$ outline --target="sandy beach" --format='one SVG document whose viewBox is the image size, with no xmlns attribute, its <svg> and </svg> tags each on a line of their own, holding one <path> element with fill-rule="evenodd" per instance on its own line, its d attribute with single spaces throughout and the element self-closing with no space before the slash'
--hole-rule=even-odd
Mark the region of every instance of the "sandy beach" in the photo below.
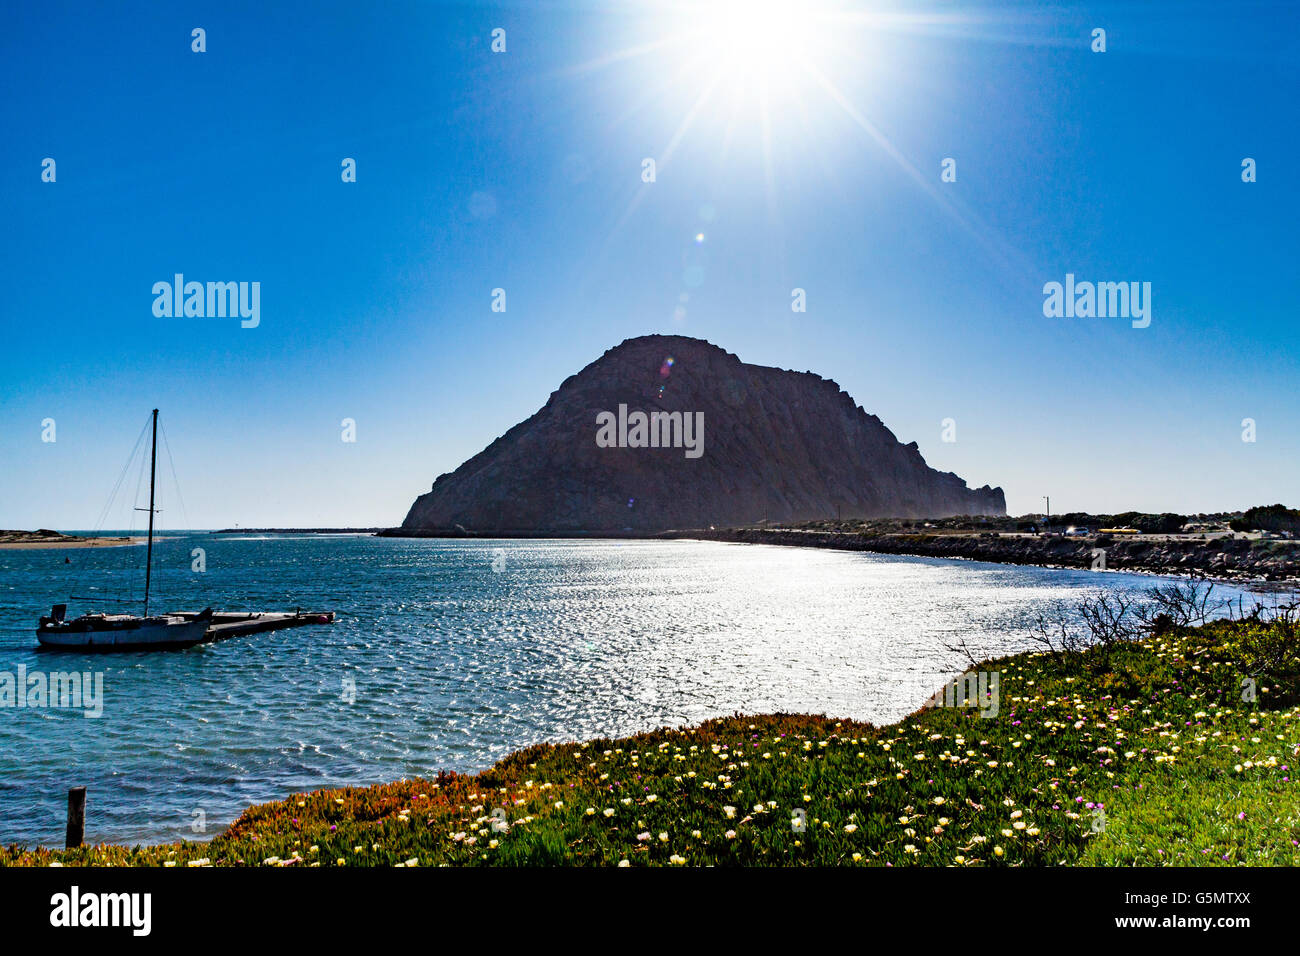
<svg viewBox="0 0 1300 956">
<path fill-rule="evenodd" d="M 0 549 L 74 549 L 130 546 L 145 543 L 145 537 L 98 537 L 72 536 L 42 529 L 37 531 L 0 531 Z"/>
</svg>

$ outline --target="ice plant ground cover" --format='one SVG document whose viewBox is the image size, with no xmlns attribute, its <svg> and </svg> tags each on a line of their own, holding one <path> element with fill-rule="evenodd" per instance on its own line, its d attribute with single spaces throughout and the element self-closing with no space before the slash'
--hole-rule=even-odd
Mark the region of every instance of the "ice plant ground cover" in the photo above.
<svg viewBox="0 0 1300 956">
<path fill-rule="evenodd" d="M 1175 630 L 1111 648 L 1066 654 L 1029 653 L 980 664 L 1002 672 L 998 716 L 982 718 L 975 708 L 929 708 L 887 727 L 803 715 L 740 716 L 618 739 L 531 747 L 478 774 L 316 792 L 249 808 L 229 830 L 211 841 L 135 847 L 104 845 L 69 851 L 0 849 L 0 863 L 27 865 L 275 866 L 623 865 L 1300 865 L 1300 682 L 1300 656 L 1293 628 L 1247 620 Z M 1254 679 L 1254 699 L 1242 689 L 1245 679 Z"/>
</svg>

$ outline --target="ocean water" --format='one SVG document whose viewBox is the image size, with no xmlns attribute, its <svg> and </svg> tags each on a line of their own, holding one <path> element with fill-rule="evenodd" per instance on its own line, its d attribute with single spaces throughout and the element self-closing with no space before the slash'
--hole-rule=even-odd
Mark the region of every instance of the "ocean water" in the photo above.
<svg viewBox="0 0 1300 956">
<path fill-rule="evenodd" d="M 740 712 L 813 712 L 887 723 L 908 714 L 966 662 L 947 647 L 963 637 L 978 655 L 1026 650 L 1035 611 L 1072 605 L 1105 587 L 1137 593 L 1154 583 L 1152 577 L 818 550 L 684 541 L 411 540 L 350 536 L 243 536 L 193 532 L 155 543 L 155 609 L 335 610 L 338 623 L 254 635 L 188 651 L 111 655 L 36 652 L 37 617 L 70 594 L 107 599 L 142 581 L 143 547 L 65 551 L 0 550 L 0 673 L 78 671 L 103 675 L 103 716 L 52 708 L 0 708 L 0 843 L 61 845 L 68 787 L 88 787 L 87 841 L 128 842 L 210 838 L 249 805 L 320 787 L 370 784 L 450 770 L 474 771 L 527 744 L 625 734 Z M 70 613 L 126 606 L 70 601 Z M 193 548 L 205 549 L 206 572 L 191 571 Z"/>
</svg>

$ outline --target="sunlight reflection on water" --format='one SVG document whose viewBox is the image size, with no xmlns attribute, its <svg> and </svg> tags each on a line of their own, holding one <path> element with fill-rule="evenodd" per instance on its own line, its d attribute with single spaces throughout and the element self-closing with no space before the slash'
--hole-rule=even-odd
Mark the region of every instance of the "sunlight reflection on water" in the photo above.
<svg viewBox="0 0 1300 956">
<path fill-rule="evenodd" d="M 334 609 L 341 619 L 334 626 L 272 632 L 187 652 L 92 657 L 33 653 L 35 620 L 54 601 L 123 579 L 124 550 L 83 552 L 67 567 L 60 551 L 0 551 L 0 671 L 103 670 L 106 700 L 101 720 L 57 710 L 0 709 L 0 842 L 57 843 L 61 838 L 67 787 L 89 786 L 88 840 L 206 839 L 248 805 L 306 789 L 484 768 L 510 751 L 532 743 L 619 735 L 739 712 L 812 712 L 888 723 L 914 710 L 965 662 L 947 647 L 963 637 L 979 657 L 1026 649 L 1034 613 L 1051 605 L 1071 605 L 1104 586 L 1137 592 L 1154 582 L 1149 577 L 791 548 L 679 541 L 492 541 L 195 535 L 162 542 L 156 547 L 156 577 L 167 608 Z M 207 573 L 190 573 L 190 548 L 207 549 Z M 210 828 L 204 835 L 190 829 L 194 811 L 203 810 Z"/>
</svg>

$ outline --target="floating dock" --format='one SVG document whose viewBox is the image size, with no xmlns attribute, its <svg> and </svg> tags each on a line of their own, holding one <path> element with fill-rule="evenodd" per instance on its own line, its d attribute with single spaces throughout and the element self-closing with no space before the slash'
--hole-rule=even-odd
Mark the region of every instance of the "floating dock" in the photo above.
<svg viewBox="0 0 1300 956">
<path fill-rule="evenodd" d="M 335 617 L 334 612 L 314 612 L 296 611 L 292 612 L 212 612 L 203 643 L 212 643 L 230 638 L 263 632 L 310 625 L 333 624 Z M 170 612 L 175 616 L 191 619 L 197 618 L 200 612 Z"/>
</svg>

